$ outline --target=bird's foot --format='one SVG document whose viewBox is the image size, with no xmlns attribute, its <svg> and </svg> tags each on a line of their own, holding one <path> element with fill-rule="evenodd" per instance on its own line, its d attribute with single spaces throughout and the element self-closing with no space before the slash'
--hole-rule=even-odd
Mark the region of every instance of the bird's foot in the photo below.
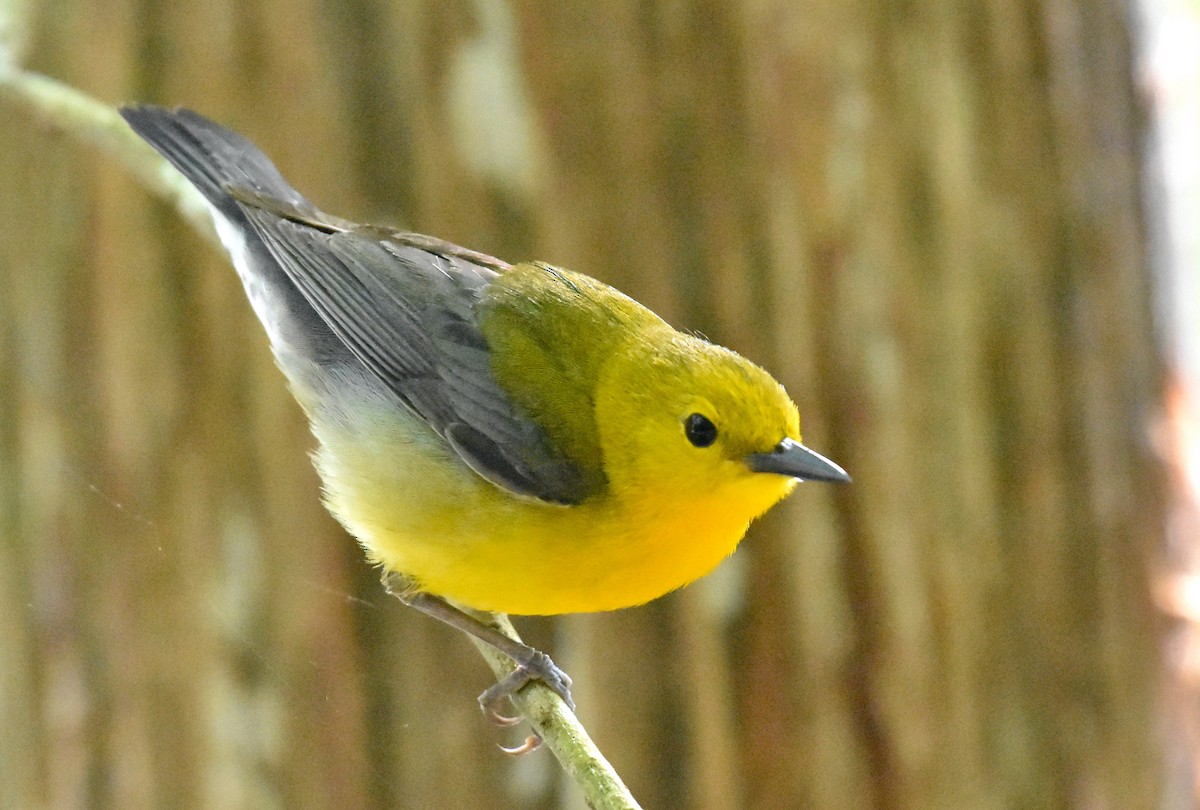
<svg viewBox="0 0 1200 810">
<path fill-rule="evenodd" d="M 542 681 L 560 697 L 573 712 L 575 705 L 570 693 L 571 678 L 553 662 L 548 655 L 535 649 L 527 648 L 528 652 L 518 659 L 516 668 L 505 677 L 483 692 L 478 698 L 481 709 L 491 720 L 499 725 L 507 726 L 516 725 L 521 720 L 503 714 L 499 705 L 532 681 Z"/>
</svg>

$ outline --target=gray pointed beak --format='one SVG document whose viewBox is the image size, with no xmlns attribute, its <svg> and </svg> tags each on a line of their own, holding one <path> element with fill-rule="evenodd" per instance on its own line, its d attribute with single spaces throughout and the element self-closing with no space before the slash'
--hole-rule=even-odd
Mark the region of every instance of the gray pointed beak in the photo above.
<svg viewBox="0 0 1200 810">
<path fill-rule="evenodd" d="M 850 483 L 851 479 L 844 469 L 832 461 L 789 438 L 784 438 L 771 452 L 753 454 L 746 457 L 746 463 L 753 472 L 772 473 L 793 477 L 803 481 L 811 481 L 835 483 Z"/>
</svg>

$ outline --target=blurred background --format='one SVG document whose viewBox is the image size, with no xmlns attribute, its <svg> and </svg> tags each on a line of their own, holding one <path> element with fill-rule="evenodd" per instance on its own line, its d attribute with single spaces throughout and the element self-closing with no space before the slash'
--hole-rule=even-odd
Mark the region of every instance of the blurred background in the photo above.
<svg viewBox="0 0 1200 810">
<path fill-rule="evenodd" d="M 580 717 L 646 808 L 1184 808 L 1196 806 L 1198 558 L 1196 360 L 1200 11 L 1193 0 L 1132 6 L 1113 0 L 646 1 L 362 0 L 11 0 L 0 8 L 0 55 L 115 104 L 134 100 L 192 107 L 249 136 L 320 207 L 345 217 L 399 224 L 513 260 L 543 258 L 613 283 L 668 318 L 754 358 L 783 381 L 801 408 L 805 441 L 852 472 L 853 487 L 805 486 L 755 526 L 736 555 L 707 580 L 638 610 L 517 623 L 573 676 Z M 490 673 L 464 638 L 386 597 L 357 546 L 323 511 L 308 454 L 314 445 L 227 260 L 116 164 L 13 95 L 0 96 L 0 808 L 579 808 L 581 799 L 546 751 L 514 759 L 496 749 L 525 735 L 490 727 L 474 704 Z"/>
</svg>

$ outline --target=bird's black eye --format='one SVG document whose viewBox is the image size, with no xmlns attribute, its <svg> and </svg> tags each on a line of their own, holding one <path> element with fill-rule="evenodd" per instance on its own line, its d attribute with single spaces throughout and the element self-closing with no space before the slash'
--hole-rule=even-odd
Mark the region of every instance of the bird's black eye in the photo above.
<svg viewBox="0 0 1200 810">
<path fill-rule="evenodd" d="M 699 413 L 694 413 L 687 417 L 684 424 L 686 437 L 691 444 L 699 448 L 705 448 L 710 446 L 716 441 L 718 430 L 711 420 Z"/>
</svg>

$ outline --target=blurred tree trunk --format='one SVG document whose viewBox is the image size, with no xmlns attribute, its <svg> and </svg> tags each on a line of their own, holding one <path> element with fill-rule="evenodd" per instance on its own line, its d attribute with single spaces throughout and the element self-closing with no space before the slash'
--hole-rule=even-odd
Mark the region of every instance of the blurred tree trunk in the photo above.
<svg viewBox="0 0 1200 810">
<path fill-rule="evenodd" d="M 741 552 L 707 581 L 637 611 L 521 624 L 574 675 L 581 716 L 646 807 L 1160 807 L 1159 641 L 1147 581 L 1163 527 L 1162 480 L 1146 436 L 1161 395 L 1142 222 L 1140 117 L 1132 83 L 1128 8 L 1108 0 L 800 4 L 771 0 L 628 3 L 219 2 L 202 4 L 70 0 L 35 10 L 29 65 L 115 103 L 134 99 L 197 107 L 261 144 L 297 187 L 333 213 L 404 224 L 510 258 L 544 258 L 613 282 L 669 318 L 751 355 L 781 377 L 801 407 L 807 442 L 846 465 L 856 479 L 848 489 L 806 486 L 755 527 Z M 488 676 L 468 643 L 387 600 L 357 548 L 320 509 L 307 432 L 227 263 L 103 157 L 87 154 L 13 103 L 0 103 L 0 120 L 0 554 L 0 807 L 555 807 L 578 801 L 545 753 L 510 761 L 473 705 Z"/>
</svg>

